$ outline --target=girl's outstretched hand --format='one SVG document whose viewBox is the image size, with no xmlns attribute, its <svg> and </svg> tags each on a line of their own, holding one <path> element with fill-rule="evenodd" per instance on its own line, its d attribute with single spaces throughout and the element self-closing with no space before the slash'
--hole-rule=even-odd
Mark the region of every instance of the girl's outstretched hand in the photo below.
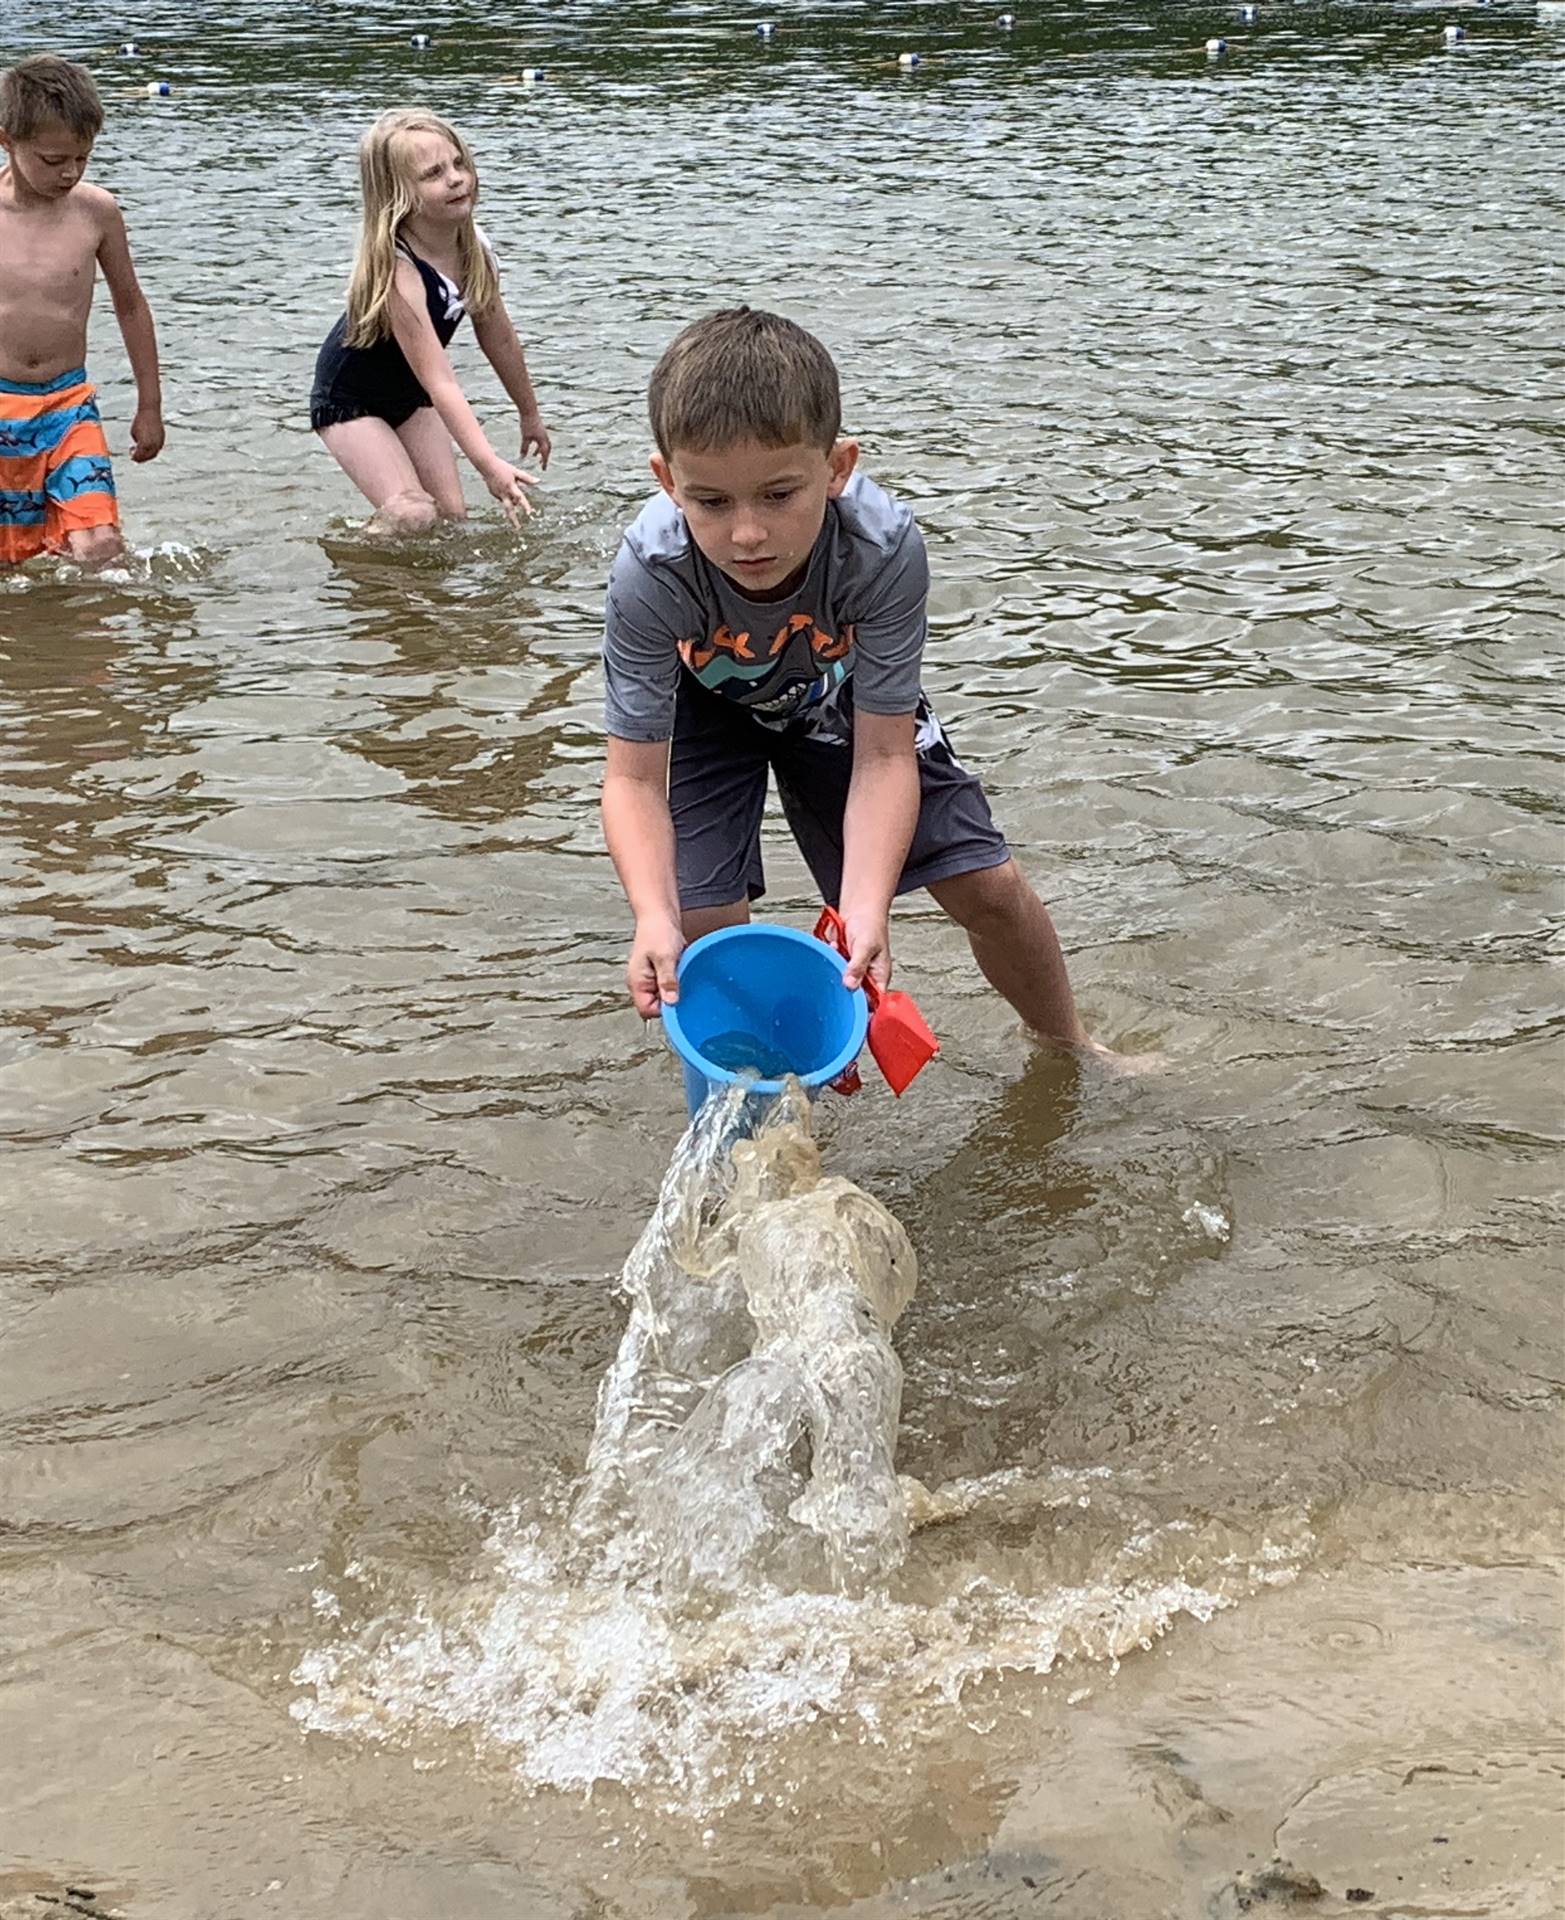
<svg viewBox="0 0 1565 1920">
<path fill-rule="evenodd" d="M 533 413 L 521 415 L 521 457 L 525 459 L 535 452 L 541 467 L 547 468 L 552 444 L 550 435 L 539 414 Z"/>
<path fill-rule="evenodd" d="M 532 508 L 525 489 L 536 484 L 536 477 L 526 474 L 505 461 L 497 461 L 494 466 L 485 472 L 485 480 L 490 492 L 497 500 L 513 528 L 520 526 L 522 517 L 531 514 Z"/>
</svg>

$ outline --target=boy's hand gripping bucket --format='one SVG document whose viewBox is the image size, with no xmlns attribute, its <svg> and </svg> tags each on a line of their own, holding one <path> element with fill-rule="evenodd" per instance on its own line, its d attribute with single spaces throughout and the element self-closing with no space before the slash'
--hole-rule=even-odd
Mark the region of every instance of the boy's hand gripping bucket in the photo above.
<svg viewBox="0 0 1565 1920">
<path fill-rule="evenodd" d="M 813 1093 L 849 1070 L 864 1045 L 870 1015 L 865 992 L 843 988 L 841 960 L 818 940 L 790 928 L 749 923 L 708 933 L 685 949 L 678 966 L 680 999 L 662 1008 L 665 1030 L 682 1063 L 689 1112 L 694 1115 L 712 1089 L 734 1083 L 749 1069 L 759 1074 L 752 1091 L 763 1098 L 783 1092 L 783 1077 L 791 1072 Z"/>
<path fill-rule="evenodd" d="M 864 986 L 869 1008 L 868 1041 L 870 1051 L 893 1093 L 899 1097 L 939 1050 L 939 1043 L 910 995 L 893 989 L 882 993 L 867 977 Z M 828 906 L 822 912 L 813 931 L 816 939 L 830 944 L 845 958 L 849 957 L 846 933 L 841 917 Z M 850 1092 L 858 1090 L 857 1070 L 851 1068 L 840 1091 Z"/>
</svg>

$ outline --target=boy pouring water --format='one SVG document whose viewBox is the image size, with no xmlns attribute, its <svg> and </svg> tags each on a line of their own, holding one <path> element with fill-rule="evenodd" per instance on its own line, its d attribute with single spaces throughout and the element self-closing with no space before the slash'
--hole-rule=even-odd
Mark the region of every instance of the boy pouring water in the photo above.
<svg viewBox="0 0 1565 1920">
<path fill-rule="evenodd" d="M 925 887 L 967 934 L 981 971 L 1039 1036 L 1080 1053 L 1104 1053 L 1082 1028 L 1050 915 L 1016 866 L 977 778 L 962 766 L 920 686 L 929 578 L 923 543 L 912 514 L 857 468 L 858 445 L 841 437 L 838 372 L 821 342 L 787 319 L 741 306 L 689 326 L 661 357 L 649 389 L 657 494 L 626 533 L 610 577 L 604 648 L 608 745 L 601 806 L 608 846 L 636 919 L 627 983 L 644 1018 L 678 996 L 676 965 L 685 944 L 712 929 L 744 922 L 764 887 L 759 835 L 769 773 L 775 773 L 785 816 L 825 900 L 839 908 L 847 936 L 846 985 L 890 983 L 889 909 L 894 895 Z"/>
</svg>

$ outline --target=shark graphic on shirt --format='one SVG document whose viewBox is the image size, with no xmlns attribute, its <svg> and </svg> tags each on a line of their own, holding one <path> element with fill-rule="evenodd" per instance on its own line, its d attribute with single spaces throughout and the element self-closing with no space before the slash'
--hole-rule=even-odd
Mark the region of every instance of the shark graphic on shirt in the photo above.
<svg viewBox="0 0 1565 1920">
<path fill-rule="evenodd" d="M 720 625 L 705 638 L 686 638 L 678 644 L 683 663 L 708 690 L 734 692 L 731 682 L 742 682 L 744 706 L 769 718 L 785 716 L 825 699 L 846 678 L 848 657 L 854 642 L 854 626 L 847 622 L 835 634 L 824 628 L 813 614 L 795 611 L 769 635 Z"/>
</svg>

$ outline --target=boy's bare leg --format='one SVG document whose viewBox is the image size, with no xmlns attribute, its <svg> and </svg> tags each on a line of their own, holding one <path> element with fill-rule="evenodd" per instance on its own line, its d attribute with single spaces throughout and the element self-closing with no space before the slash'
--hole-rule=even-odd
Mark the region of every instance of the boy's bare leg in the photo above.
<svg viewBox="0 0 1565 1920">
<path fill-rule="evenodd" d="M 73 529 L 65 535 L 65 552 L 69 559 L 86 569 L 92 570 L 111 564 L 124 556 L 126 545 L 119 528 L 113 524 L 88 528 Z"/>
<path fill-rule="evenodd" d="M 687 945 L 705 934 L 724 927 L 746 924 L 752 918 L 748 899 L 730 904 L 684 910 L 681 916 L 683 933 Z"/>
<path fill-rule="evenodd" d="M 986 979 L 1001 993 L 1028 1026 L 1045 1039 L 1074 1050 L 1093 1053 L 1105 1051 L 1090 1039 L 1076 1011 L 1064 958 L 1048 911 L 1011 859 L 1001 864 L 930 884 L 928 890 L 938 903 L 966 931 L 975 958 Z"/>
<path fill-rule="evenodd" d="M 414 533 L 429 531 L 439 515 L 435 500 L 424 487 L 407 448 L 385 420 L 367 417 L 323 427 L 318 437 L 376 511 L 368 525 L 377 532 Z"/>
<path fill-rule="evenodd" d="M 394 432 L 411 457 L 420 485 L 433 500 L 442 519 L 458 521 L 466 520 L 468 511 L 463 493 L 453 444 L 449 433 L 433 405 L 420 408 Z"/>
</svg>

